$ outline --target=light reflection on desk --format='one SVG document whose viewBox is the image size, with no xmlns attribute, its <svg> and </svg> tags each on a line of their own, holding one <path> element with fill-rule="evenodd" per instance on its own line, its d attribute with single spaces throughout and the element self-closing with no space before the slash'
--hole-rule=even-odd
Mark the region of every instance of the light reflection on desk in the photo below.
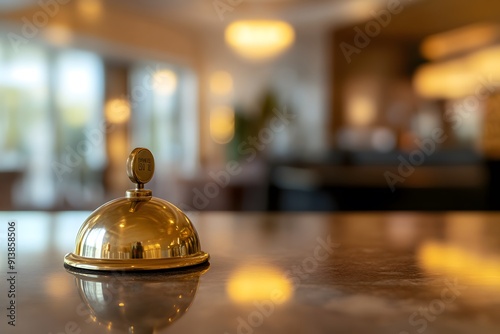
<svg viewBox="0 0 500 334">
<path fill-rule="evenodd" d="M 398 333 L 402 332 L 417 333 L 420 328 L 409 321 L 410 316 L 441 298 L 442 290 L 450 280 L 465 288 L 459 297 L 432 321 L 428 321 L 426 333 L 493 333 L 498 334 L 500 325 L 500 214 L 465 213 L 427 214 L 406 212 L 402 213 L 294 214 L 224 213 L 200 213 L 193 219 L 204 249 L 211 254 L 210 270 L 200 278 L 195 300 L 185 314 L 170 326 L 158 329 L 156 333 L 237 333 L 239 328 L 259 333 Z M 15 330 L 21 333 L 64 333 L 67 325 L 83 333 L 109 333 L 108 323 L 100 327 L 97 313 L 90 318 L 78 293 L 74 278 L 63 267 L 63 255 L 73 250 L 75 235 L 89 212 L 0 212 L 0 221 L 16 220 L 18 231 L 18 297 L 19 323 Z M 313 259 L 319 240 L 337 245 L 331 254 L 305 272 L 304 267 L 309 257 Z M 276 289 L 286 293 L 283 303 L 274 303 L 271 314 L 257 317 L 259 310 L 256 305 L 264 305 L 268 294 Z M 128 301 L 117 299 L 116 312 L 127 307 Z M 5 242 L 6 224 L 0 230 L 0 242 Z M 10 333 L 11 329 L 1 322 L 0 332 Z M 119 325 L 110 326 L 111 332 L 121 333 Z M 6 274 L 5 259 L 1 259 L 1 271 Z M 5 292 L 5 283 L 1 282 L 0 289 Z M 146 312 L 150 304 L 144 303 Z"/>
<path fill-rule="evenodd" d="M 88 273 L 68 269 L 68 273 L 74 276 L 78 292 L 88 311 L 88 318 L 84 321 L 96 323 L 109 331 L 113 331 L 134 334 L 152 334 L 170 326 L 187 312 L 195 297 L 200 276 L 208 270 L 209 264 L 190 268 L 186 270 L 171 272 L 158 272 L 146 275 L 138 273 Z"/>
<path fill-rule="evenodd" d="M 293 288 L 292 284 L 283 271 L 281 271 L 275 267 L 263 264 L 244 264 L 233 271 L 228 279 L 227 286 L 227 292 L 230 299 L 236 303 L 245 304 L 254 302 L 269 301 L 273 301 L 274 303 L 281 304 L 289 300 L 293 295 Z"/>
</svg>

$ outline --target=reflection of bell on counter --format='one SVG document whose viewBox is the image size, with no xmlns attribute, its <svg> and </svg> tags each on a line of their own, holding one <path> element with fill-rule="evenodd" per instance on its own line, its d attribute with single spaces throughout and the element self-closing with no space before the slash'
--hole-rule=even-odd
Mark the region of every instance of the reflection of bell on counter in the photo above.
<svg viewBox="0 0 500 334">
<path fill-rule="evenodd" d="M 125 275 L 116 273 L 96 273 L 84 272 L 68 268 L 69 272 L 75 276 L 76 283 L 80 297 L 89 310 L 91 320 L 113 332 L 134 333 L 154 333 L 158 330 L 167 327 L 180 318 L 187 312 L 195 296 L 200 276 L 208 270 L 208 264 L 172 273 L 151 273 L 147 275 L 136 273 L 130 273 Z"/>
<path fill-rule="evenodd" d="M 126 271 L 153 270 L 177 268 L 195 265 L 208 261 L 209 255 L 201 250 L 199 238 L 195 229 L 188 217 L 179 209 L 169 202 L 152 196 L 151 190 L 144 189 L 144 184 L 150 181 L 154 172 L 154 159 L 152 153 L 144 148 L 137 148 L 132 151 L 127 161 L 127 173 L 131 181 L 136 183 L 136 189 L 126 190 L 126 197 L 113 200 L 96 209 L 85 221 L 77 234 L 75 251 L 65 256 L 64 261 L 65 265 L 81 269 L 111 271 L 115 270 Z"/>
</svg>

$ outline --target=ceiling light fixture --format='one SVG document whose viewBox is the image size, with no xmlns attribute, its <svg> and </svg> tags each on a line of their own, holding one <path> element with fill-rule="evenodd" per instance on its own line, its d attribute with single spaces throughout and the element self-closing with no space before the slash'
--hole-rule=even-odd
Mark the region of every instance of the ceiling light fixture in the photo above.
<svg viewBox="0 0 500 334">
<path fill-rule="evenodd" d="M 267 20 L 248 20 L 246 21 L 238 21 L 234 22 L 227 27 L 225 33 L 225 39 L 227 44 L 239 55 L 246 59 L 257 61 L 273 58 L 281 54 L 293 44 L 295 37 L 295 33 L 293 27 L 289 24 L 283 21 Z"/>
</svg>

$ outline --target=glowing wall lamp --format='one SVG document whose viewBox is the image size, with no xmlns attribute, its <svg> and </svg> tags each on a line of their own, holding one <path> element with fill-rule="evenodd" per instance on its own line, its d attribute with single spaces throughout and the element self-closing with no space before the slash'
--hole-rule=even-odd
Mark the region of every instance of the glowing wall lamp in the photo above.
<svg viewBox="0 0 500 334">
<path fill-rule="evenodd" d="M 266 20 L 249 21 L 238 21 L 234 22 L 227 27 L 225 33 L 225 39 L 227 44 L 238 54 L 244 58 L 255 61 L 269 59 L 277 56 L 285 51 L 293 44 L 295 37 L 294 29 L 287 23 L 282 21 Z"/>
<path fill-rule="evenodd" d="M 421 48 L 421 53 L 427 58 L 433 60 L 441 59 L 467 52 L 484 47 L 489 46 L 496 42 L 500 39 L 500 26 L 495 24 L 487 23 L 478 23 L 427 37 L 422 43 Z"/>
<path fill-rule="evenodd" d="M 221 144 L 225 144 L 231 141 L 234 136 L 235 128 L 235 122 L 234 111 L 231 107 L 227 106 L 220 106 L 212 108 L 210 115 L 210 133 L 213 140 L 217 143 Z"/>
<path fill-rule="evenodd" d="M 126 123 L 129 119 L 131 114 L 131 110 L 129 101 L 123 98 L 116 98 L 108 101 L 105 106 L 105 114 L 107 121 L 113 124 L 121 124 Z"/>
<path fill-rule="evenodd" d="M 500 75 L 500 66 L 498 62 L 500 55 L 500 25 L 489 23 L 478 23 L 427 37 L 421 44 L 421 51 L 424 56 L 434 62 L 420 66 L 417 70 L 414 77 L 414 85 L 418 93 L 423 97 L 430 98 L 458 99 L 474 94 L 477 89 L 484 84 L 478 79 Z"/>
<path fill-rule="evenodd" d="M 500 65 L 497 63 L 500 58 L 500 46 L 493 46 L 456 59 L 442 62 L 426 64 L 418 68 L 413 79 L 415 88 L 420 95 L 427 98 L 435 98 L 456 99 L 474 94 L 477 89 L 483 85 L 480 78 L 496 77 L 500 75 Z"/>
</svg>

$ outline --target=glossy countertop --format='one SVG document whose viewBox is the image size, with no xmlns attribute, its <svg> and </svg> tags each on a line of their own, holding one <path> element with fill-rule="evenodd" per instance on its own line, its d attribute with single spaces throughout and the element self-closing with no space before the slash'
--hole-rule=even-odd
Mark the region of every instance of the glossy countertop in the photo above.
<svg viewBox="0 0 500 334">
<path fill-rule="evenodd" d="M 68 272 L 63 265 L 64 254 L 73 251 L 76 232 L 90 212 L 0 212 L 0 258 L 2 278 L 0 285 L 0 333 L 226 333 L 378 333 L 399 334 L 426 333 L 500 333 L 500 214 L 488 213 L 326 213 L 231 213 L 213 212 L 189 214 L 200 236 L 202 249 L 211 254 L 210 265 L 178 271 L 127 275 L 120 273 L 101 275 Z M 7 233 L 9 221 L 16 221 L 17 236 L 16 272 L 16 327 L 8 325 L 9 281 L 7 262 Z"/>
</svg>

